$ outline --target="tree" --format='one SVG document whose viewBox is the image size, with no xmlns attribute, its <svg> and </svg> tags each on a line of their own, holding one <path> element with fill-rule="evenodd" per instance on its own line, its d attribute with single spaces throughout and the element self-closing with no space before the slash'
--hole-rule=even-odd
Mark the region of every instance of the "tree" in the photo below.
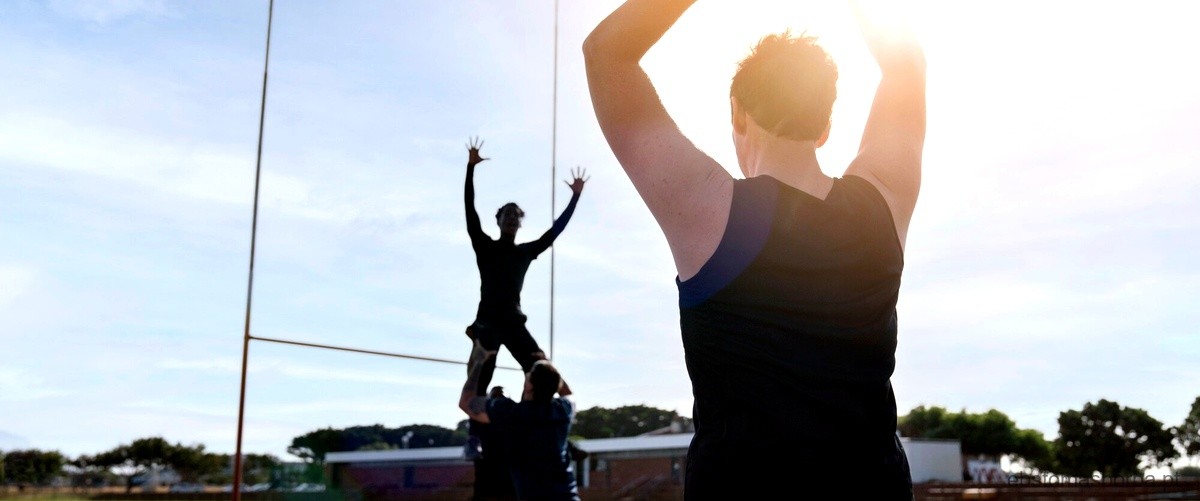
<svg viewBox="0 0 1200 501">
<path fill-rule="evenodd" d="M 404 448 L 407 443 L 407 448 L 441 447 L 448 446 L 459 446 L 466 443 L 467 435 L 441 426 L 421 424 L 414 424 L 392 429 L 385 430 L 381 437 L 381 442 L 397 448 Z M 406 442 L 404 436 L 408 437 Z"/>
<path fill-rule="evenodd" d="M 1141 476 L 1142 470 L 1139 466 L 1143 461 L 1153 465 L 1170 464 L 1169 460 L 1179 455 L 1172 444 L 1172 435 L 1161 422 L 1153 418 L 1143 409 L 1123 407 L 1115 402 L 1102 399 L 1095 404 L 1088 402 L 1081 411 L 1070 410 L 1062 412 L 1058 418 L 1059 436 L 1055 441 L 1055 455 L 1060 473 L 1080 477 L 1091 477 L 1097 472 L 1106 477 L 1118 477 Z"/>
<path fill-rule="evenodd" d="M 963 453 L 967 455 L 982 455 L 996 457 L 1008 455 L 1040 470 L 1045 470 L 1052 456 L 1050 446 L 1041 433 L 1035 430 L 1018 428 L 1008 416 L 994 408 L 982 413 L 969 413 L 964 410 L 953 414 L 942 407 L 919 406 L 898 419 L 898 428 L 902 435 L 917 438 L 960 439 Z"/>
<path fill-rule="evenodd" d="M 270 454 L 248 454 L 244 456 L 243 465 L 243 478 L 247 483 L 254 484 L 264 483 L 270 481 L 277 483 L 279 475 L 275 472 L 282 467 L 283 463 L 278 457 Z M 224 456 L 228 459 L 231 456 Z"/>
<path fill-rule="evenodd" d="M 644 405 L 630 405 L 610 409 L 599 406 L 577 412 L 576 422 L 572 429 L 573 434 L 588 439 L 637 436 L 652 431 L 671 426 L 673 422 L 679 421 L 686 425 L 690 425 L 691 420 L 680 416 L 676 411 L 670 411 Z"/>
<path fill-rule="evenodd" d="M 281 460 L 276 455 L 245 453 L 242 459 L 242 484 L 258 484 L 269 483 L 272 488 L 278 488 L 282 484 L 294 484 L 300 482 L 290 482 L 286 477 Z M 217 454 L 214 459 L 220 466 L 219 471 L 215 471 L 203 477 L 205 482 L 211 484 L 228 484 L 232 482 L 232 471 L 234 466 L 233 455 L 229 454 Z"/>
<path fill-rule="evenodd" d="M 331 428 L 322 428 L 294 438 L 287 450 L 291 454 L 309 462 L 323 463 L 327 453 L 348 450 L 344 448 L 342 432 Z"/>
<path fill-rule="evenodd" d="M 123 444 L 111 450 L 97 454 L 94 459 L 96 464 L 103 466 L 125 479 L 127 492 L 132 492 L 133 478 L 150 470 L 162 469 L 169 465 L 172 451 L 174 447 L 162 437 L 151 437 L 135 440 L 128 445 Z"/>
<path fill-rule="evenodd" d="M 343 429 L 325 428 L 319 429 L 294 438 L 288 452 L 309 462 L 323 463 L 327 453 L 368 449 L 374 450 L 392 448 L 412 448 L 456 446 L 466 443 L 466 433 L 434 425 L 418 424 L 404 426 L 397 428 L 389 428 L 377 424 L 369 426 L 356 426 Z"/>
<path fill-rule="evenodd" d="M 1010 452 L 1010 458 L 1023 465 L 1026 469 L 1031 468 L 1041 471 L 1049 472 L 1057 470 L 1052 442 L 1047 441 L 1040 431 L 1029 429 L 1019 429 L 1016 434 L 1014 450 Z"/>
<path fill-rule="evenodd" d="M 1197 397 L 1193 402 L 1189 413 L 1185 418 L 1181 425 L 1173 429 L 1174 438 L 1187 456 L 1200 455 L 1200 397 Z"/>
<path fill-rule="evenodd" d="M 67 462 L 65 458 L 59 451 L 42 451 L 34 449 L 11 451 L 3 455 L 3 482 L 10 483 L 37 485 L 46 485 L 55 477 L 63 473 L 63 465 Z"/>
<path fill-rule="evenodd" d="M 203 443 L 190 446 L 184 446 L 177 444 L 168 448 L 164 460 L 179 476 L 181 480 L 187 482 L 200 482 L 202 478 L 220 472 L 225 466 L 227 456 L 206 452 Z"/>
<path fill-rule="evenodd" d="M 84 489 L 106 485 L 114 475 L 103 466 L 97 464 L 93 456 L 85 455 L 80 455 L 75 459 L 70 461 L 64 466 L 64 470 L 68 473 L 72 487 L 77 489 L 81 488 Z"/>
<path fill-rule="evenodd" d="M 962 438 L 960 437 L 952 437 L 938 436 L 946 433 L 943 429 L 946 421 L 948 412 L 945 408 L 939 406 L 927 407 L 923 405 L 914 408 L 907 414 L 899 417 L 897 421 L 897 427 L 902 436 L 917 438 Z"/>
<path fill-rule="evenodd" d="M 387 443 L 384 437 L 389 430 L 385 426 L 378 424 L 368 426 L 353 426 L 340 430 L 342 438 L 341 440 L 340 449 L 346 451 L 353 451 L 361 449 L 375 443 Z"/>
</svg>

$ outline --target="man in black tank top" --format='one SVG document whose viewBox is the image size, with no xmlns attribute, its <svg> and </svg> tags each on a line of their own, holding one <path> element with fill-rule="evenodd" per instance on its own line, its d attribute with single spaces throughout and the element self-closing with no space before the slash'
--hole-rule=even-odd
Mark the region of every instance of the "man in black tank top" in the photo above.
<svg viewBox="0 0 1200 501">
<path fill-rule="evenodd" d="M 526 373 L 536 361 L 547 358 L 525 326 L 526 317 L 521 310 L 520 297 L 526 273 L 533 260 L 550 247 L 567 225 L 576 207 L 586 181 L 584 171 L 578 168 L 573 171 L 573 181 L 566 183 L 572 191 L 572 196 L 567 206 L 549 229 L 536 240 L 518 245 L 514 240 L 525 213 L 514 203 L 505 204 L 496 212 L 496 220 L 500 230 L 500 239 L 493 239 L 483 232 L 480 219 L 474 205 L 474 168 L 487 159 L 479 154 L 483 143 L 475 137 L 468 145 L 469 158 L 467 164 L 464 197 L 467 227 L 480 275 L 480 299 L 475 320 L 465 331 L 472 340 L 478 339 L 485 349 L 495 351 L 504 345 Z M 483 396 L 493 376 L 496 361 L 493 356 L 482 366 L 477 394 Z M 470 430 L 470 439 L 465 449 L 467 457 L 473 459 L 480 454 L 486 454 L 481 449 L 477 434 Z"/>
<path fill-rule="evenodd" d="M 742 179 L 737 180 L 683 136 L 663 106 L 639 61 L 695 0 L 628 0 L 596 27 L 583 45 L 588 79 L 596 117 L 614 153 L 665 234 L 676 265 L 682 339 L 693 390 L 696 433 L 689 450 L 685 476 L 685 499 L 808 499 L 830 485 L 854 499 L 912 499 L 912 485 L 906 457 L 896 432 L 896 404 L 891 384 L 897 340 L 897 305 L 907 230 L 917 198 L 925 127 L 924 55 L 914 37 L 900 27 L 880 26 L 880 17 L 855 5 L 862 33 L 882 73 L 857 156 L 839 179 L 825 175 L 814 152 L 828 139 L 838 71 L 833 62 L 812 37 L 787 33 L 764 37 L 737 69 L 730 91 L 733 137 Z"/>
</svg>

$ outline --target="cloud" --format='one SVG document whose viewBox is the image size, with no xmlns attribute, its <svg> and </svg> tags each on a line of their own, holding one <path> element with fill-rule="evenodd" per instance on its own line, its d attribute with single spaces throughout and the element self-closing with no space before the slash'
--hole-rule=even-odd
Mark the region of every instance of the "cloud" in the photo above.
<svg viewBox="0 0 1200 501">
<path fill-rule="evenodd" d="M 169 14 L 164 0 L 50 0 L 51 9 L 63 16 L 86 20 L 97 24 L 104 25 L 130 17 L 137 16 L 159 17 Z"/>
<path fill-rule="evenodd" d="M 0 307 L 6 306 L 26 293 L 31 287 L 36 276 L 36 271 L 32 268 L 15 265 L 0 265 L 0 284 L 2 284 L 2 288 L 0 288 Z"/>
<path fill-rule="evenodd" d="M 169 358 L 156 362 L 156 366 L 161 369 L 168 370 L 195 371 L 219 373 L 225 374 L 232 373 L 238 373 L 240 370 L 240 362 L 233 358 L 226 357 L 224 358 L 192 359 L 188 360 L 173 358 Z"/>
<path fill-rule="evenodd" d="M 445 388 L 452 388 L 456 386 L 455 382 L 448 379 L 434 380 L 423 377 L 408 377 L 397 375 L 392 375 L 380 372 L 374 372 L 306 366 L 294 364 L 268 363 L 268 366 L 291 378 L 326 382 L 331 381 L 391 385 L 414 386 L 424 388 L 438 387 Z"/>
<path fill-rule="evenodd" d="M 15 434 L 0 430 L 0 450 L 11 450 L 25 448 L 30 446 L 30 441 L 23 437 Z"/>
<path fill-rule="evenodd" d="M 455 387 L 456 382 L 448 379 L 432 379 L 427 377 L 398 375 L 391 371 L 374 371 L 312 366 L 277 358 L 255 360 L 248 368 L 248 372 L 279 375 L 289 379 L 309 381 L 350 383 L 445 388 Z M 164 359 L 156 364 L 159 368 L 169 370 L 210 372 L 224 374 L 240 372 L 240 362 L 231 357 L 197 360 L 187 360 L 175 358 Z"/>
<path fill-rule="evenodd" d="M 0 158 L 16 165 L 52 168 L 80 174 L 88 174 L 134 182 L 172 193 L 227 203 L 247 203 L 251 177 L 246 174 L 246 166 L 251 160 L 247 154 L 240 155 L 223 152 L 218 148 L 184 148 L 142 132 L 127 131 L 101 125 L 36 115 L 9 114 L 3 117 L 0 134 Z"/>
<path fill-rule="evenodd" d="M 325 399 L 314 401 L 275 405 L 259 414 L 270 416 L 287 416 L 322 413 L 335 413 L 345 415 L 377 416 L 400 415 L 411 412 L 413 406 L 411 401 L 404 400 L 386 399 L 374 395 L 354 398 L 344 399 Z M 447 403 L 453 399 L 447 398 Z"/>
<path fill-rule="evenodd" d="M 239 152 L 229 145 L 197 143 L 160 136 L 155 133 L 41 115 L 10 113 L 0 118 L 0 160 L 16 166 L 39 169 L 49 168 L 70 173 L 91 175 L 130 183 L 168 195 L 221 204 L 250 205 L 253 196 L 254 158 L 249 152 Z M 327 189 L 315 190 L 311 180 L 264 168 L 260 188 L 260 207 L 307 220 L 349 224 L 370 212 L 355 205 L 356 194 Z M 345 164 L 347 159 L 325 157 L 332 164 Z"/>
<path fill-rule="evenodd" d="M 0 401 L 11 402 L 27 401 L 44 399 L 68 394 L 68 392 L 53 388 L 46 387 L 44 379 L 24 369 L 8 368 L 0 368 Z"/>
</svg>

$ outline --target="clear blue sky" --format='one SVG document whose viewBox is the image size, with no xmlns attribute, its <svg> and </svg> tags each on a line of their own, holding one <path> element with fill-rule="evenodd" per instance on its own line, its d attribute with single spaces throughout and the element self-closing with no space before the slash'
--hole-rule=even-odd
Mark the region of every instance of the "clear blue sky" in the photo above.
<svg viewBox="0 0 1200 501">
<path fill-rule="evenodd" d="M 679 339 L 673 268 L 664 240 L 602 139 L 591 112 L 578 49 L 585 35 L 618 1 L 562 1 L 559 66 L 557 181 L 550 179 L 554 17 L 552 1 L 281 2 L 276 5 L 265 141 L 252 331 L 261 336 L 462 360 L 470 349 L 462 330 L 475 314 L 478 280 L 463 221 L 461 195 L 466 138 L 483 136 L 488 157 L 477 176 L 477 206 L 485 222 L 504 201 L 518 201 L 528 212 L 523 239 L 536 238 L 565 203 L 567 168 L 582 164 L 592 175 L 574 218 L 556 245 L 555 357 L 583 408 L 645 403 L 691 415 L 691 395 Z M 920 403 L 981 412 L 994 407 L 1054 438 L 1058 413 L 1103 398 L 1145 409 L 1168 425 L 1178 424 L 1200 391 L 1200 197 L 1200 71 L 1195 63 L 1197 6 L 1181 1 L 1122 3 L 1016 1 L 985 8 L 944 1 L 919 3 L 917 24 L 929 57 L 929 124 L 923 192 L 909 233 L 894 384 L 901 414 Z M 230 453 L 234 448 L 266 8 L 266 1 L 16 0 L 0 3 L 0 348 L 0 449 L 30 448 L 93 454 L 147 435 Z M 700 1 L 646 59 L 647 68 L 684 132 L 734 173 L 726 88 L 736 62 L 760 35 L 788 26 L 822 35 L 843 70 L 832 138 L 820 154 L 826 172 L 837 176 L 853 154 L 877 76 L 842 6 L 759 0 L 739 3 Z M 265 344 L 251 345 L 245 450 L 283 455 L 292 437 L 326 426 L 431 424 L 452 427 L 463 417 L 456 404 L 464 367 Z M 531 266 L 524 296 L 530 329 L 548 346 L 549 258 Z M 518 375 L 500 371 L 495 382 L 517 387 Z M 550 210 L 550 186 L 558 186 L 558 207 Z"/>
</svg>

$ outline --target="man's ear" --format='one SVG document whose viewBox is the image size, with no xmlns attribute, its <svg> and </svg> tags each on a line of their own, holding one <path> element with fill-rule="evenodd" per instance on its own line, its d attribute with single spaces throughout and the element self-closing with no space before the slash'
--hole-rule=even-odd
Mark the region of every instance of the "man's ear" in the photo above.
<svg viewBox="0 0 1200 501">
<path fill-rule="evenodd" d="M 831 119 L 827 124 L 825 129 L 822 134 L 815 143 L 815 147 L 819 148 L 827 141 L 830 135 L 832 123 Z"/>
<path fill-rule="evenodd" d="M 731 113 L 731 121 L 734 133 L 740 135 L 744 135 L 746 131 L 746 123 L 747 117 L 742 107 L 736 97 L 732 96 L 730 97 Z"/>
</svg>

